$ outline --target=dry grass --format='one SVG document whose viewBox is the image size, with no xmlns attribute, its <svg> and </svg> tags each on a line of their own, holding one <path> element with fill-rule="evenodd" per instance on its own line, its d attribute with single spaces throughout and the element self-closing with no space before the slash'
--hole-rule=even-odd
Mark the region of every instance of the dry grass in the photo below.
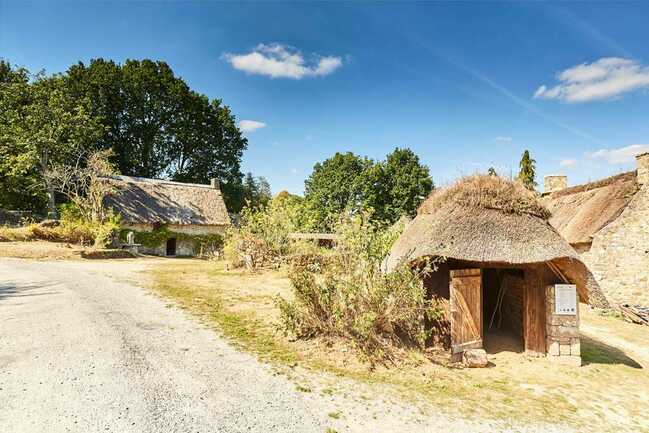
<svg viewBox="0 0 649 433">
<path fill-rule="evenodd" d="M 38 241 L 20 242 L 0 242 L 0 257 L 23 258 L 27 259 L 48 260 L 57 260 L 80 259 L 81 253 L 88 249 L 78 245 L 74 245 L 65 243 L 60 243 L 36 240 Z"/>
<path fill-rule="evenodd" d="M 498 176 L 475 175 L 463 177 L 452 184 L 435 191 L 423 202 L 417 213 L 424 214 L 433 213 L 442 206 L 450 202 L 463 206 L 478 208 L 494 209 L 509 213 L 521 214 L 526 213 L 545 219 L 550 218 L 550 212 L 539 202 L 536 194 L 526 189 L 521 183 L 508 180 Z"/>
<path fill-rule="evenodd" d="M 315 339 L 307 341 L 294 341 L 276 331 L 279 312 L 273 301 L 276 295 L 290 297 L 292 292 L 288 280 L 281 271 L 250 274 L 225 270 L 223 263 L 186 261 L 154 267 L 148 274 L 152 288 L 211 323 L 236 344 L 264 360 L 281 365 L 300 365 L 307 369 L 327 372 L 377 385 L 377 392 L 409 398 L 419 403 L 425 401 L 448 412 L 491 419 L 537 422 L 566 423 L 585 430 L 610 431 L 639 431 L 649 427 L 649 374 L 639 366 L 649 359 L 645 359 L 593 337 L 584 338 L 582 345 L 584 366 L 577 368 L 553 364 L 545 359 L 528 359 L 501 343 L 490 357 L 493 367 L 484 369 L 456 369 L 432 361 L 418 352 L 405 353 L 402 364 L 393 368 L 379 367 L 373 370 L 355 356 L 356 352 L 341 341 Z M 587 313 L 583 319 L 586 330 L 594 318 L 597 326 L 608 329 L 623 342 L 625 337 L 616 329 L 621 325 L 628 325 L 613 317 L 603 317 Z M 649 332 L 634 332 L 633 345 L 649 347 Z"/>
</svg>

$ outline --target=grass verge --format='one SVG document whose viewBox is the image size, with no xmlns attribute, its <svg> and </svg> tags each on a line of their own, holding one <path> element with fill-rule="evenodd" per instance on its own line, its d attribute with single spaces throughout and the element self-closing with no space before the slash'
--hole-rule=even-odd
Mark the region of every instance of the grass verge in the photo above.
<svg viewBox="0 0 649 433">
<path fill-rule="evenodd" d="M 407 353 L 402 364 L 388 367 L 380 366 L 372 370 L 356 355 L 354 349 L 339 341 L 324 340 L 294 341 L 276 330 L 279 313 L 272 299 L 278 295 L 290 298 L 291 288 L 287 278 L 279 271 L 250 274 L 240 271 L 226 271 L 223 262 L 184 261 L 177 264 L 164 264 L 149 271 L 151 286 L 156 292 L 199 316 L 218 329 L 236 345 L 265 361 L 284 366 L 299 365 L 309 370 L 322 371 L 375 386 L 377 394 L 406 398 L 419 403 L 425 402 L 450 414 L 516 422 L 561 423 L 588 430 L 595 424 L 598 431 L 642 430 L 648 421 L 649 403 L 649 376 L 636 360 L 624 351 L 593 338 L 584 338 L 582 342 L 584 366 L 577 368 L 553 364 L 545 359 L 528 359 L 504 346 L 489 355 L 494 367 L 484 369 L 456 369 L 435 363 L 419 352 Z M 596 317 L 600 326 L 617 325 L 617 318 Z M 321 392 L 347 393 L 335 384 L 326 384 Z M 649 336 L 644 340 L 649 346 Z"/>
</svg>

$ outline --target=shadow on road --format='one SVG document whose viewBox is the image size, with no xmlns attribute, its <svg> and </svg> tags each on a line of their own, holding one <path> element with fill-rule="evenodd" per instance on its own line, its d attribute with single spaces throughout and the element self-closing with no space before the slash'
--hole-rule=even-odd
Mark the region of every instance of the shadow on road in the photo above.
<svg viewBox="0 0 649 433">
<path fill-rule="evenodd" d="M 10 283 L 0 283 L 0 301 L 2 301 L 11 298 L 41 296 L 60 293 L 56 291 L 46 290 L 56 285 L 56 282 L 44 283 L 37 283 L 19 284 L 8 282 Z"/>
</svg>

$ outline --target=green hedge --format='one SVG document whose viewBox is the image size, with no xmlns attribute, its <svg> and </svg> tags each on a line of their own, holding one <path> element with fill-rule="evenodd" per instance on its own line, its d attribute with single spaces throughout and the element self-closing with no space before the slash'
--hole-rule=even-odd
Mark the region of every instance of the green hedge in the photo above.
<svg viewBox="0 0 649 433">
<path fill-rule="evenodd" d="M 193 235 L 172 231 L 165 224 L 149 232 L 147 231 L 139 231 L 128 229 L 120 229 L 120 239 L 125 242 L 129 232 L 133 231 L 135 236 L 135 242 L 149 248 L 153 248 L 158 247 L 166 243 L 168 239 L 175 238 L 179 241 L 188 241 L 193 243 L 195 251 L 199 251 L 201 248 L 205 249 L 209 248 L 218 249 L 222 248 L 224 240 L 223 236 L 219 234 L 197 235 Z"/>
</svg>

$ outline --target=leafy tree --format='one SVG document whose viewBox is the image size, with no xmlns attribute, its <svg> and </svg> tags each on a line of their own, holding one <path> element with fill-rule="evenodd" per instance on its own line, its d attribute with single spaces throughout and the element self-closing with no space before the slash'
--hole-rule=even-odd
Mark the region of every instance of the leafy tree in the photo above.
<svg viewBox="0 0 649 433">
<path fill-rule="evenodd" d="M 494 167 L 489 167 L 487 174 L 490 176 L 498 176 L 498 175 Z"/>
<path fill-rule="evenodd" d="M 430 176 L 428 167 L 420 163 L 419 158 L 413 151 L 407 148 L 402 149 L 398 148 L 388 155 L 385 161 L 381 164 L 383 173 L 382 185 L 380 187 L 371 185 L 385 193 L 383 201 L 375 210 L 379 212 L 382 220 L 392 223 L 404 215 L 414 216 L 419 205 L 428 195 L 435 186 Z"/>
<path fill-rule="evenodd" d="M 79 149 L 92 147 L 103 129 L 94 117 L 88 115 L 87 100 L 76 100 L 71 98 L 66 88 L 64 78 L 58 74 L 48 78 L 39 73 L 31 83 L 20 80 L 3 84 L 2 101 L 3 108 L 7 108 L 3 115 L 0 137 L 3 145 L 3 169 L 10 178 L 28 178 L 33 181 L 32 188 L 40 188 L 46 192 L 48 213 L 56 214 L 55 188 L 46 175 L 53 165 L 64 161 Z"/>
<path fill-rule="evenodd" d="M 69 68 L 67 75 L 70 91 L 78 98 L 88 97 L 92 102 L 91 111 L 93 116 L 100 118 L 107 130 L 98 141 L 98 148 L 114 150 L 116 164 L 121 172 L 128 175 L 148 177 L 168 177 L 178 181 L 208 183 L 211 178 L 219 179 L 227 206 L 232 211 L 239 211 L 243 204 L 243 190 L 240 163 L 243 152 L 247 146 L 247 140 L 243 137 L 229 108 L 218 99 L 212 100 L 191 90 L 181 78 L 177 77 L 165 62 L 146 60 L 128 60 L 122 65 L 109 60 L 95 59 L 87 65 L 80 63 Z"/>
<path fill-rule="evenodd" d="M 254 209 L 263 208 L 270 202 L 272 195 L 269 182 L 263 177 L 254 177 L 252 173 L 248 172 L 245 176 L 243 182 L 243 196 L 247 207 Z"/>
<path fill-rule="evenodd" d="M 343 154 L 338 153 L 331 158 L 315 165 L 313 172 L 305 183 L 305 196 L 307 203 L 307 212 L 313 212 L 317 230 L 331 230 L 335 219 L 346 209 L 353 211 L 361 209 L 373 209 L 372 220 L 388 223 L 393 223 L 403 215 L 414 215 L 420 203 L 429 194 L 433 187 L 428 168 L 420 163 L 419 158 L 409 149 L 396 148 L 384 161 L 378 162 L 349 153 Z"/>
<path fill-rule="evenodd" d="M 30 100 L 29 83 L 29 72 L 23 68 L 13 68 L 9 62 L 0 60 L 0 208 L 13 209 L 30 209 L 38 212 L 42 211 L 45 200 L 44 191 L 40 188 L 34 188 L 38 183 L 38 171 L 35 166 L 27 167 L 25 165 L 15 166 L 15 160 L 22 150 L 19 146 L 18 138 L 13 131 L 25 115 L 25 109 Z"/>
<path fill-rule="evenodd" d="M 536 161 L 530 157 L 530 154 L 528 150 L 525 150 L 522 156 L 521 160 L 519 164 L 520 170 L 518 175 L 518 179 L 526 188 L 530 190 L 534 190 L 537 185 L 535 181 L 535 167 Z"/>
<path fill-rule="evenodd" d="M 355 210 L 362 207 L 364 189 L 367 171 L 372 169 L 373 162 L 366 158 L 362 158 L 350 152 L 345 153 L 337 153 L 332 157 L 322 162 L 316 163 L 312 172 L 305 182 L 305 198 L 307 202 L 307 210 L 312 216 L 318 230 L 330 230 L 333 226 L 332 218 L 336 218 L 345 209 Z"/>
</svg>

